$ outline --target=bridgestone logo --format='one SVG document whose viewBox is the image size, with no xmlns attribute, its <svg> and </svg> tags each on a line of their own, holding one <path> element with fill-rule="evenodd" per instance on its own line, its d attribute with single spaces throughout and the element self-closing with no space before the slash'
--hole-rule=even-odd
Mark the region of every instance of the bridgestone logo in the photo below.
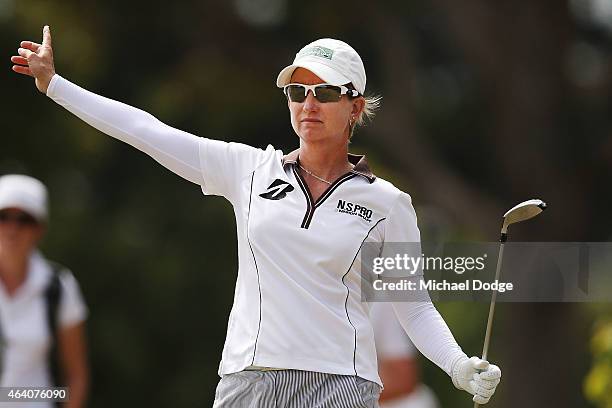
<svg viewBox="0 0 612 408">
<path fill-rule="evenodd" d="M 300 52 L 298 55 L 300 57 L 310 56 L 311 55 L 331 60 L 333 55 L 333 50 L 330 49 L 325 47 L 318 46 L 314 46 L 306 49 Z"/>
<path fill-rule="evenodd" d="M 294 187 L 289 184 L 289 183 L 285 181 L 280 179 L 275 179 L 270 185 L 264 193 L 259 194 L 260 197 L 271 200 L 279 200 L 286 197 L 287 193 L 293 191 Z"/>
<path fill-rule="evenodd" d="M 356 204 L 342 200 L 339 200 L 337 206 L 337 211 L 341 213 L 351 214 L 352 215 L 356 215 L 369 222 L 371 221 L 372 212 L 373 211 L 369 209 L 358 204 Z"/>
</svg>

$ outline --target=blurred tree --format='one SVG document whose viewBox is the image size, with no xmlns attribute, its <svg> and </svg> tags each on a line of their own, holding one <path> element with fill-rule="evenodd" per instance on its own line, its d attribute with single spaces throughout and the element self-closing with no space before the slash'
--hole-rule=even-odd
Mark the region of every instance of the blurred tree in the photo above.
<svg viewBox="0 0 612 408">
<path fill-rule="evenodd" d="M 604 408 L 612 408 L 612 321 L 609 319 L 603 319 L 596 324 L 591 341 L 591 349 L 593 356 L 593 365 L 584 383 L 585 393 L 588 399 L 599 407 Z"/>
</svg>

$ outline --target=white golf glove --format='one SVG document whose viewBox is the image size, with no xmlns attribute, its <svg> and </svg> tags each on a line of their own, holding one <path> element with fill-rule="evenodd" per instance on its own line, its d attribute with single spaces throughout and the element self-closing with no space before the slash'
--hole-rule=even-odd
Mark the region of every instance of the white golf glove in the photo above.
<svg viewBox="0 0 612 408">
<path fill-rule="evenodd" d="M 479 404 L 486 404 L 494 393 L 501 378 L 501 371 L 499 367 L 477 357 L 473 357 L 460 360 L 454 364 L 452 372 L 452 381 L 456 388 L 466 391 L 474 396 L 473 401 Z"/>
</svg>

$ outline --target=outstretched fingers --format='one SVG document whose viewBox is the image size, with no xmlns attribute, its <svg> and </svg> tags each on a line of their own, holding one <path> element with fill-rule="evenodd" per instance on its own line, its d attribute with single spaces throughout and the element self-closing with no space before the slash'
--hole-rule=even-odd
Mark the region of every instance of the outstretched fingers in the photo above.
<svg viewBox="0 0 612 408">
<path fill-rule="evenodd" d="M 21 41 L 20 46 L 37 53 L 41 46 L 42 45 L 35 42 L 29 41 Z"/>
<path fill-rule="evenodd" d="M 22 41 L 18 50 L 18 55 L 10 57 L 13 64 L 12 70 L 17 73 L 30 76 L 35 78 L 35 84 L 38 90 L 43 93 L 47 92 L 51 79 L 55 73 L 53 61 L 53 55 L 51 35 L 49 26 L 45 25 L 42 31 L 42 44 L 30 41 Z"/>
<path fill-rule="evenodd" d="M 17 73 L 34 77 L 29 67 L 26 66 L 14 65 L 13 64 L 12 69 L 13 71 Z"/>
<path fill-rule="evenodd" d="M 28 64 L 28 62 L 26 58 L 19 56 L 12 56 L 11 58 L 11 62 L 15 64 L 27 66 Z"/>
<path fill-rule="evenodd" d="M 35 53 L 25 48 L 19 48 L 18 51 L 19 56 L 20 56 L 27 60 L 27 59 L 31 58 L 29 57 L 36 54 Z"/>
<path fill-rule="evenodd" d="M 12 56 L 11 58 L 11 62 L 16 65 L 12 65 L 12 70 L 15 72 L 33 77 L 33 75 L 29 67 L 29 64 L 27 58 L 20 56 Z"/>
</svg>

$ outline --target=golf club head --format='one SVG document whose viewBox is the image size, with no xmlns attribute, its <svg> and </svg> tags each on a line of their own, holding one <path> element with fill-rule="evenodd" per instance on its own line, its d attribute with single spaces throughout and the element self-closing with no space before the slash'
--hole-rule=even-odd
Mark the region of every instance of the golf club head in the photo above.
<svg viewBox="0 0 612 408">
<path fill-rule="evenodd" d="M 502 232 L 506 232 L 508 226 L 514 223 L 521 222 L 529 219 L 534 217 L 542 212 L 547 207 L 546 203 L 539 199 L 532 199 L 523 202 L 515 206 L 505 213 L 503 217 L 504 221 L 503 225 Z"/>
</svg>

